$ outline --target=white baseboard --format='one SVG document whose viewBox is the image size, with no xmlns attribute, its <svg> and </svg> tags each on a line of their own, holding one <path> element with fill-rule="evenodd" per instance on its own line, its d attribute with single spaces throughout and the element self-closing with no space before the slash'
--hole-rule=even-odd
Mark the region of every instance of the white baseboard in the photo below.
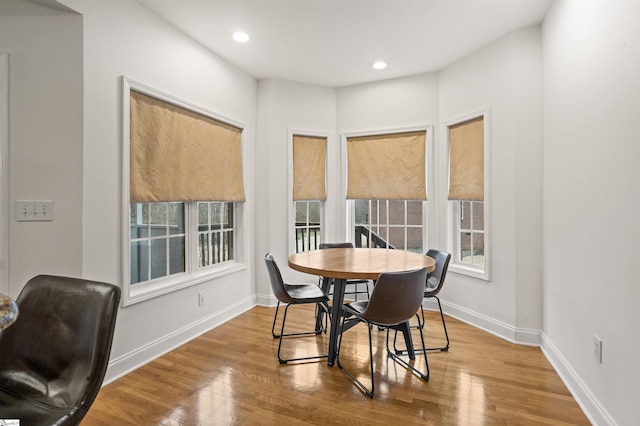
<svg viewBox="0 0 640 426">
<path fill-rule="evenodd" d="M 441 301 L 445 314 L 511 342 L 517 344 L 540 347 L 543 353 L 572 395 L 588 419 L 593 425 L 604 426 L 616 426 L 615 422 L 585 385 L 569 364 L 559 352 L 545 334 L 541 330 L 523 329 L 517 328 L 483 315 L 450 303 Z M 438 310 L 437 302 L 433 299 L 425 299 L 424 309 Z M 455 344 L 455 335 L 452 339 L 452 348 Z"/>
<path fill-rule="evenodd" d="M 277 298 L 271 294 L 257 294 L 256 297 L 256 304 L 259 306 L 271 307 L 275 307 L 277 303 Z"/>
<path fill-rule="evenodd" d="M 517 328 L 502 322 L 453 304 L 441 300 L 444 313 L 466 323 L 495 335 L 508 341 L 523 345 L 540 347 L 541 343 L 541 331 L 531 329 Z M 432 299 L 426 299 L 423 305 L 425 309 L 434 310 L 438 310 L 437 302 Z"/>
<path fill-rule="evenodd" d="M 594 396 L 549 339 L 543 333 L 541 349 L 576 401 L 586 416 L 593 425 L 604 426 L 616 426 L 615 422 Z"/>
<path fill-rule="evenodd" d="M 105 378 L 103 382 L 103 386 L 116 380 L 195 338 L 208 331 L 253 308 L 256 304 L 255 296 L 251 296 L 239 302 L 187 326 L 131 352 L 110 361 Z"/>
</svg>

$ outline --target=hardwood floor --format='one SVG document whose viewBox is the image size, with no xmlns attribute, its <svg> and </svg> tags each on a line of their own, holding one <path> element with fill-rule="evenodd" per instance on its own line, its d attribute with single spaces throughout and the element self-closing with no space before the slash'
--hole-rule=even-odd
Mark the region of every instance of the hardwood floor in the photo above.
<svg viewBox="0 0 640 426">
<path fill-rule="evenodd" d="M 256 307 L 245 313 L 103 388 L 84 421 L 82 426 L 145 425 L 287 425 L 291 424 L 356 425 L 428 424 L 445 425 L 589 425 L 588 421 L 539 348 L 515 345 L 449 317 L 446 319 L 451 342 L 449 352 L 429 352 L 430 380 L 425 382 L 385 356 L 384 343 L 385 332 L 374 330 L 376 394 L 373 400 L 363 395 L 337 366 L 328 367 L 325 360 L 301 364 L 279 365 L 276 356 L 278 340 L 271 337 L 270 328 L 275 308 Z M 368 380 L 368 346 L 366 326 L 361 324 L 345 333 L 341 360 L 351 369 L 361 371 L 362 379 Z M 299 356 L 326 351 L 328 335 L 316 337 L 290 338 L 283 341 L 283 356 Z M 437 345 L 444 337 L 437 313 L 427 312 L 426 345 Z M 287 327 L 300 322 L 312 324 L 312 311 L 297 306 L 290 309 Z M 418 356 L 419 367 L 424 368 L 424 359 Z"/>
</svg>

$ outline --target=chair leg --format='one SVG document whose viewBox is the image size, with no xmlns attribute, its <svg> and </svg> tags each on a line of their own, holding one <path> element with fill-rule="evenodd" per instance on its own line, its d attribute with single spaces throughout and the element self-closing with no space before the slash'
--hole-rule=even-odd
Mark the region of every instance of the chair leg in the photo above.
<svg viewBox="0 0 640 426">
<path fill-rule="evenodd" d="M 272 327 L 272 334 L 273 338 L 277 338 L 281 336 L 280 335 L 276 335 L 275 332 L 275 326 L 279 308 L 280 303 L 278 300 L 276 308 L 276 313 L 275 311 Z"/>
<path fill-rule="evenodd" d="M 426 348 L 426 350 L 433 350 L 448 351 L 450 342 L 449 343 L 449 338 L 443 313 L 440 301 L 438 297 L 434 296 L 436 299 L 438 303 L 441 319 L 446 339 L 446 346 L 439 348 Z"/>
<path fill-rule="evenodd" d="M 277 354 L 278 360 L 280 364 L 285 364 L 292 361 L 300 361 L 316 359 L 328 358 L 328 355 L 321 355 L 305 357 L 284 359 L 280 356 L 283 338 L 284 337 L 294 336 L 315 335 L 322 333 L 317 331 L 309 332 L 293 333 L 285 334 L 284 331 L 287 313 L 290 306 L 293 306 L 289 304 L 285 308 L 281 328 L 279 335 L 275 335 L 272 328 L 272 334 L 279 339 L 278 349 Z M 276 313 L 277 314 L 278 307 L 277 306 Z M 275 324 L 275 317 L 274 319 L 274 326 Z"/>
<path fill-rule="evenodd" d="M 375 387 L 374 375 L 373 356 L 372 345 L 371 324 L 366 322 L 368 331 L 369 345 L 369 357 L 371 384 L 371 389 L 369 390 L 366 386 L 344 367 L 340 360 L 340 351 L 342 343 L 343 333 L 345 330 L 345 324 L 348 320 L 343 315 L 340 329 L 341 329 L 336 352 L 336 363 L 340 369 L 342 369 L 347 376 L 353 381 L 357 388 L 370 398 L 372 399 L 374 395 Z M 353 319 L 349 321 L 363 322 L 361 320 Z"/>
<path fill-rule="evenodd" d="M 425 348 L 422 350 L 431 351 L 440 351 L 444 352 L 449 350 L 450 342 L 446 326 L 445 320 L 441 306 L 440 299 L 436 296 L 431 296 L 436 298 L 439 308 L 440 315 L 446 339 L 446 345 L 443 347 L 439 347 Z M 418 315 L 418 324 L 417 328 L 423 329 L 426 323 L 424 315 L 424 311 L 421 306 L 421 319 Z M 398 349 L 396 345 L 397 333 L 396 331 L 393 342 L 394 350 L 395 354 L 406 354 L 406 349 Z"/>
<path fill-rule="evenodd" d="M 429 381 L 430 371 L 427 358 L 427 354 L 422 328 L 418 327 L 419 332 L 422 346 L 422 349 L 415 350 L 416 354 L 420 352 L 424 354 L 425 363 L 426 367 L 426 373 L 424 373 L 419 370 L 400 357 L 400 355 L 397 350 L 391 351 L 389 344 L 389 334 L 390 330 L 387 327 L 386 345 L 387 353 L 393 360 L 410 369 L 418 375 L 422 380 Z M 395 347 L 395 340 L 397 336 L 397 330 L 395 330 L 394 343 Z M 417 313 L 416 317 L 420 320 Z M 406 350 L 402 352 L 406 352 Z"/>
</svg>

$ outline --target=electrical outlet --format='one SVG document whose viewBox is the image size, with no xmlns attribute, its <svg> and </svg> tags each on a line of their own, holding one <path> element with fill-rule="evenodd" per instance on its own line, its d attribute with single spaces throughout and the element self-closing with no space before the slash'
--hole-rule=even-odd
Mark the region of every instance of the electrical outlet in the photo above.
<svg viewBox="0 0 640 426">
<path fill-rule="evenodd" d="M 206 292 L 202 291 L 198 293 L 198 306 L 203 306 L 205 303 L 205 293 Z"/>
<path fill-rule="evenodd" d="M 599 337 L 594 335 L 594 341 L 593 354 L 594 358 L 598 363 L 602 364 L 602 341 Z"/>
<path fill-rule="evenodd" d="M 16 221 L 53 221 L 53 201 L 28 201 L 20 200 L 16 202 L 16 208 L 15 213 L 16 217 Z"/>
</svg>

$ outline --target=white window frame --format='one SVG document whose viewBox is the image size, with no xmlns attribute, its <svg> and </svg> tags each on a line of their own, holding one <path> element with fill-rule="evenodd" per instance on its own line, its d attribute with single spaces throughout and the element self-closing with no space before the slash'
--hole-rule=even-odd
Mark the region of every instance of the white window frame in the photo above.
<svg viewBox="0 0 640 426">
<path fill-rule="evenodd" d="M 0 293 L 9 294 L 9 229 L 10 225 L 9 220 L 10 215 L 9 202 L 9 54 L 4 52 L 0 52 L 0 227 L 3 236 L 0 242 Z"/>
<path fill-rule="evenodd" d="M 434 203 L 429 201 L 435 197 L 435 188 L 433 174 L 434 167 L 433 140 L 434 126 L 430 124 L 395 128 L 389 128 L 363 132 L 352 132 L 341 134 L 342 182 L 343 189 L 342 198 L 345 204 L 343 209 L 346 213 L 347 218 L 345 232 L 347 240 L 355 244 L 354 238 L 355 220 L 355 205 L 354 200 L 346 200 L 347 182 L 347 139 L 358 137 L 423 131 L 426 133 L 425 142 L 425 174 L 427 189 L 427 195 L 428 201 L 424 201 L 423 216 L 423 243 L 424 253 L 429 247 L 434 235 L 434 224 L 428 219 L 434 217 L 433 212 Z"/>
<path fill-rule="evenodd" d="M 479 118 L 483 119 L 484 144 L 483 148 L 484 154 L 484 198 L 483 202 L 484 236 L 484 265 L 472 265 L 460 262 L 457 253 L 457 226 L 454 216 L 457 212 L 456 201 L 447 201 L 447 219 L 446 223 L 448 250 L 452 255 L 448 271 L 483 280 L 490 281 L 491 277 L 491 177 L 491 112 L 489 108 L 482 108 L 443 122 L 443 135 L 442 139 L 445 143 L 446 149 L 446 159 L 447 183 L 449 179 L 450 162 L 449 149 L 450 145 L 449 134 L 449 127 Z"/>
<path fill-rule="evenodd" d="M 197 202 L 185 202 L 185 272 L 131 285 L 130 280 L 130 230 L 129 226 L 130 192 L 130 102 L 130 90 L 142 93 L 244 130 L 245 125 L 239 122 L 180 99 L 171 95 L 123 76 L 121 79 L 122 87 L 122 200 L 121 218 L 122 222 L 122 288 L 123 292 L 122 305 L 128 306 L 223 276 L 247 269 L 245 261 L 248 256 L 246 252 L 248 245 L 243 227 L 245 212 L 244 203 L 234 203 L 234 260 L 199 268 L 197 264 L 197 226 Z M 242 139 L 243 159 L 247 158 L 246 152 L 245 131 L 242 131 Z M 243 169 L 247 171 L 247 165 L 243 163 Z"/>
<path fill-rule="evenodd" d="M 293 139 L 294 135 L 325 138 L 327 142 L 325 157 L 325 188 L 328 187 L 327 177 L 328 173 L 326 164 L 328 157 L 330 134 L 316 131 L 289 129 L 287 141 L 288 175 L 288 192 L 289 196 L 288 211 L 288 231 L 289 235 L 288 242 L 288 250 L 289 254 L 296 254 L 296 203 L 293 199 Z M 326 201 L 320 201 L 320 242 L 324 241 L 326 230 L 326 220 L 325 211 Z M 310 201 L 319 201 L 317 200 L 307 200 Z"/>
</svg>

